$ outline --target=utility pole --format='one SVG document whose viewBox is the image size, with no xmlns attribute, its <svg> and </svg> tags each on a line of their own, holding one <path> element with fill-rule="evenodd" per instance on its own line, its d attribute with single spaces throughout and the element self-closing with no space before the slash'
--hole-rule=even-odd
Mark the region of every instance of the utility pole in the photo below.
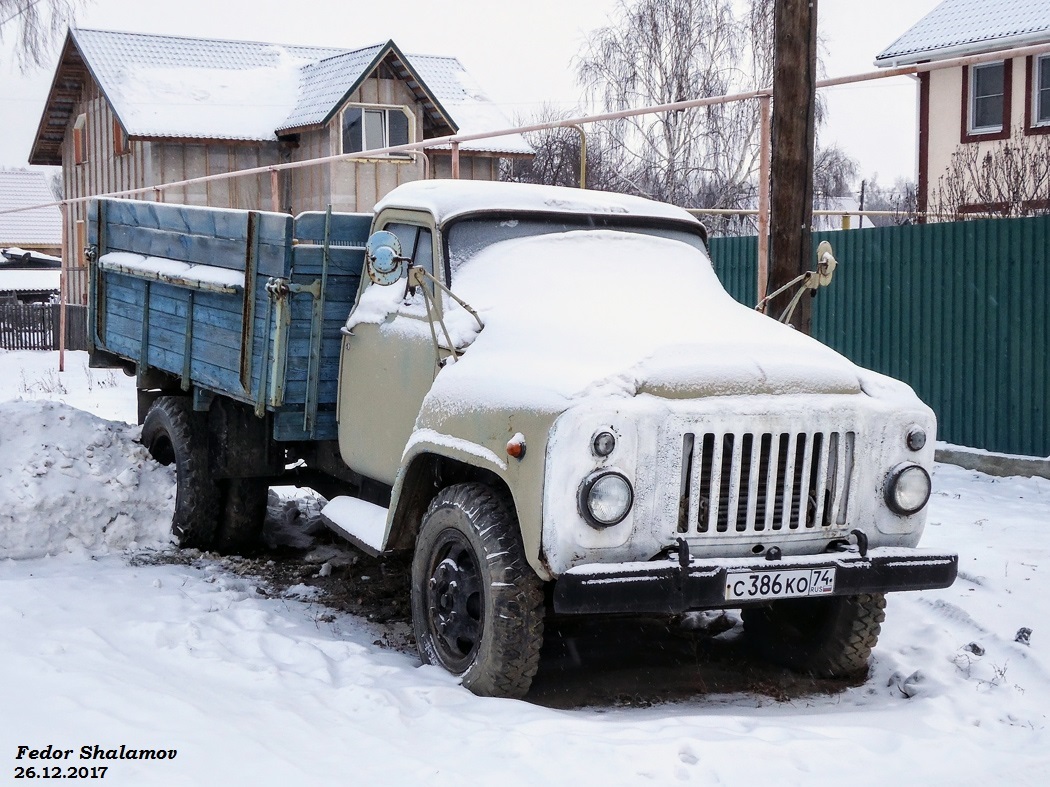
<svg viewBox="0 0 1050 787">
<path fill-rule="evenodd" d="M 770 273 L 767 291 L 772 293 L 814 266 L 811 238 L 813 191 L 817 22 L 817 0 L 774 0 L 774 64 L 772 132 Z M 807 292 L 802 298 L 790 323 L 809 335 L 811 322 L 811 299 Z M 794 287 L 772 301 L 767 308 L 767 313 L 777 317 L 798 289 Z"/>
</svg>

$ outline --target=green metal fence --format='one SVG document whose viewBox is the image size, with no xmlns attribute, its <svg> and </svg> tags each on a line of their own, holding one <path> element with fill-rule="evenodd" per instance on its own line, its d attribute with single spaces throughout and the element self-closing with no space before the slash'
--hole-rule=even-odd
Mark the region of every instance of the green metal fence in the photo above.
<svg viewBox="0 0 1050 787">
<path fill-rule="evenodd" d="M 812 246 L 829 239 L 839 263 L 832 286 L 819 292 L 814 303 L 813 335 L 859 364 L 908 382 L 937 413 L 939 440 L 996 451 L 1041 456 L 1050 455 L 1050 421 L 1046 412 L 1050 393 L 1050 316 L 1047 311 L 1050 282 L 1050 215 L 1031 218 L 989 220 L 815 233 Z M 712 238 L 711 249 L 716 272 L 734 298 L 749 305 L 755 304 L 756 238 Z"/>
</svg>

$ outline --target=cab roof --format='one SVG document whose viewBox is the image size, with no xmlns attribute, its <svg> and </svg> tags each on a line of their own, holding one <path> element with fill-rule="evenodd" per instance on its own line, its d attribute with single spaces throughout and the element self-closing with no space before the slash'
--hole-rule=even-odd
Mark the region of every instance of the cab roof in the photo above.
<svg viewBox="0 0 1050 787">
<path fill-rule="evenodd" d="M 667 204 L 629 195 L 572 188 L 516 183 L 457 180 L 419 180 L 399 186 L 378 202 L 375 208 L 376 213 L 389 208 L 429 211 L 439 224 L 461 215 L 478 212 L 564 213 L 583 215 L 618 215 L 635 218 L 667 220 L 701 226 L 700 222 L 683 209 Z"/>
</svg>

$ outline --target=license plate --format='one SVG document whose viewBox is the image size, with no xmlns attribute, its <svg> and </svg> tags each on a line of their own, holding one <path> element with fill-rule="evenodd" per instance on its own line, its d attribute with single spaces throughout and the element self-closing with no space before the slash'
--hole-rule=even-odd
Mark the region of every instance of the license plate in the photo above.
<svg viewBox="0 0 1050 787">
<path fill-rule="evenodd" d="M 725 594 L 726 600 L 746 600 L 792 598 L 826 595 L 834 592 L 835 582 L 835 567 L 780 571 L 770 570 L 731 573 L 727 575 Z"/>
</svg>

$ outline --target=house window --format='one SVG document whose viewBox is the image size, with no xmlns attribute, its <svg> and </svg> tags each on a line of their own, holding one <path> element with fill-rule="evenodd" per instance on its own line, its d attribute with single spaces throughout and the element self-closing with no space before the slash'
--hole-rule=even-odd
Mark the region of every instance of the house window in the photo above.
<svg viewBox="0 0 1050 787">
<path fill-rule="evenodd" d="M 970 113 L 969 132 L 974 133 L 995 133 L 1003 130 L 1003 124 L 1005 100 L 1005 66 L 1003 62 L 972 66 L 970 74 Z"/>
<path fill-rule="evenodd" d="M 1035 64 L 1033 104 L 1033 125 L 1050 125 L 1050 55 L 1045 55 L 1036 59 Z"/>
<path fill-rule="evenodd" d="M 75 121 L 73 128 L 73 153 L 74 163 L 78 165 L 87 162 L 87 141 L 86 134 L 87 130 L 86 125 L 87 119 L 85 114 L 80 114 Z"/>
<path fill-rule="evenodd" d="M 352 106 L 344 109 L 342 115 L 342 153 L 349 153 L 406 144 L 410 141 L 410 119 L 405 109 L 397 107 L 370 107 Z"/>
<path fill-rule="evenodd" d="M 130 144 L 121 124 L 116 118 L 113 117 L 112 126 L 113 151 L 115 156 L 123 155 L 130 152 Z"/>
</svg>

